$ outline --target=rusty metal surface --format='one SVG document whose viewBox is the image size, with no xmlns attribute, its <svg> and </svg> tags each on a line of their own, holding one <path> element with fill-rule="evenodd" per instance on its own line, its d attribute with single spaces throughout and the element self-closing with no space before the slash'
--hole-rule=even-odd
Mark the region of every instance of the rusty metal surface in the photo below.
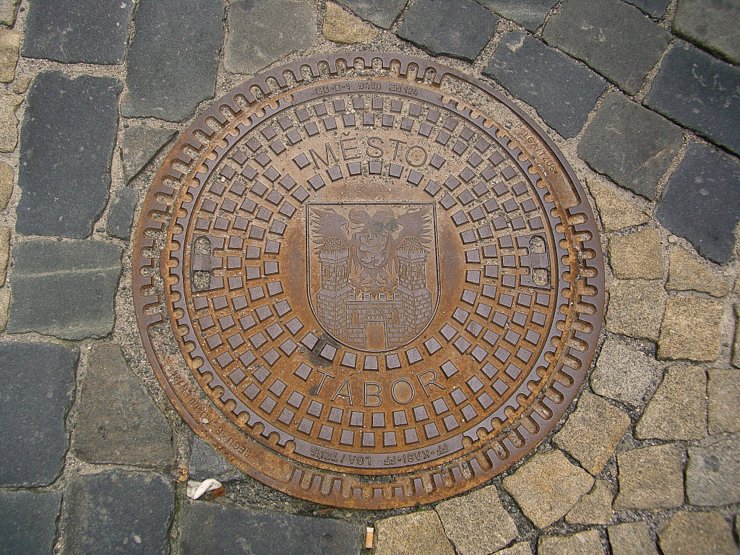
<svg viewBox="0 0 740 555">
<path fill-rule="evenodd" d="M 136 231 L 133 264 L 134 303 L 144 346 L 160 382 L 187 423 L 246 473 L 286 493 L 331 506 L 377 509 L 427 503 L 465 491 L 500 473 L 536 446 L 559 421 L 589 369 L 603 318 L 603 259 L 591 208 L 570 167 L 540 129 L 485 85 L 444 66 L 400 55 L 360 52 L 302 60 L 256 77 L 222 97 L 180 137 L 151 184 Z"/>
</svg>

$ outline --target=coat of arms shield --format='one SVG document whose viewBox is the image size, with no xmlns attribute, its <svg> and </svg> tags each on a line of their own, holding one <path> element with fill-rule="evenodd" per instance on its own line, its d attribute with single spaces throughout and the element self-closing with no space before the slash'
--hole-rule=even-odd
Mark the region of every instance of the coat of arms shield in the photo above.
<svg viewBox="0 0 740 555">
<path fill-rule="evenodd" d="M 439 289 L 435 206 L 430 203 L 315 203 L 307 205 L 307 282 L 310 305 L 318 321 L 330 335 L 343 344 L 363 351 L 383 351 L 403 346 L 418 337 L 432 320 L 439 296 Z"/>
</svg>

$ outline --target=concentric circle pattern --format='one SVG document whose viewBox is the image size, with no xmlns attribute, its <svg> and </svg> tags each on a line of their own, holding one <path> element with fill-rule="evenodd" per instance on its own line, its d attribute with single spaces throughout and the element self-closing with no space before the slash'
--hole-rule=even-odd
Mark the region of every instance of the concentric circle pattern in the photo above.
<svg viewBox="0 0 740 555">
<path fill-rule="evenodd" d="M 604 288 L 602 255 L 591 209 L 575 176 L 549 139 L 525 116 L 483 84 L 436 64 L 399 55 L 363 53 L 303 60 L 256 77 L 220 99 L 181 136 L 152 183 L 140 218 L 134 250 L 134 299 L 143 342 L 161 384 L 189 425 L 249 475 L 293 495 L 327 505 L 375 509 L 431 502 L 464 491 L 496 475 L 532 449 L 558 423 L 588 371 L 601 327 Z"/>
</svg>

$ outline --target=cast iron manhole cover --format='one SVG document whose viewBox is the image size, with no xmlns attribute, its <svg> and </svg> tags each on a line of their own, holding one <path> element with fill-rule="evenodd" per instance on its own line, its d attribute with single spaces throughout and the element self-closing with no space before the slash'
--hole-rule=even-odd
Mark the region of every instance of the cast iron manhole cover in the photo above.
<svg viewBox="0 0 740 555">
<path fill-rule="evenodd" d="M 180 137 L 155 178 L 143 208 L 134 245 L 133 291 L 138 323 L 148 356 L 163 387 L 187 423 L 247 474 L 282 491 L 315 502 L 342 507 L 385 508 L 432 502 L 472 488 L 504 470 L 536 446 L 557 423 L 588 372 L 601 326 L 603 306 L 603 259 L 591 208 L 571 169 L 549 139 L 526 116 L 483 84 L 441 65 L 400 55 L 364 52 L 304 59 L 257 76 L 220 99 Z"/>
</svg>

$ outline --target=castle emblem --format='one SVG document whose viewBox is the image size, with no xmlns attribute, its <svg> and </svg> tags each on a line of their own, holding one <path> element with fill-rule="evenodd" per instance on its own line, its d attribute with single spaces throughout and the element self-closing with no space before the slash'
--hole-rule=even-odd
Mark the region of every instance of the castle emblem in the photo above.
<svg viewBox="0 0 740 555">
<path fill-rule="evenodd" d="M 312 204 L 308 206 L 308 251 L 307 255 L 309 298 L 315 315 L 326 331 L 339 341 L 349 346 L 364 350 L 378 351 L 400 347 L 417 337 L 431 322 L 438 294 L 435 219 L 434 205 L 421 203 L 397 204 L 356 204 Z"/>
</svg>

